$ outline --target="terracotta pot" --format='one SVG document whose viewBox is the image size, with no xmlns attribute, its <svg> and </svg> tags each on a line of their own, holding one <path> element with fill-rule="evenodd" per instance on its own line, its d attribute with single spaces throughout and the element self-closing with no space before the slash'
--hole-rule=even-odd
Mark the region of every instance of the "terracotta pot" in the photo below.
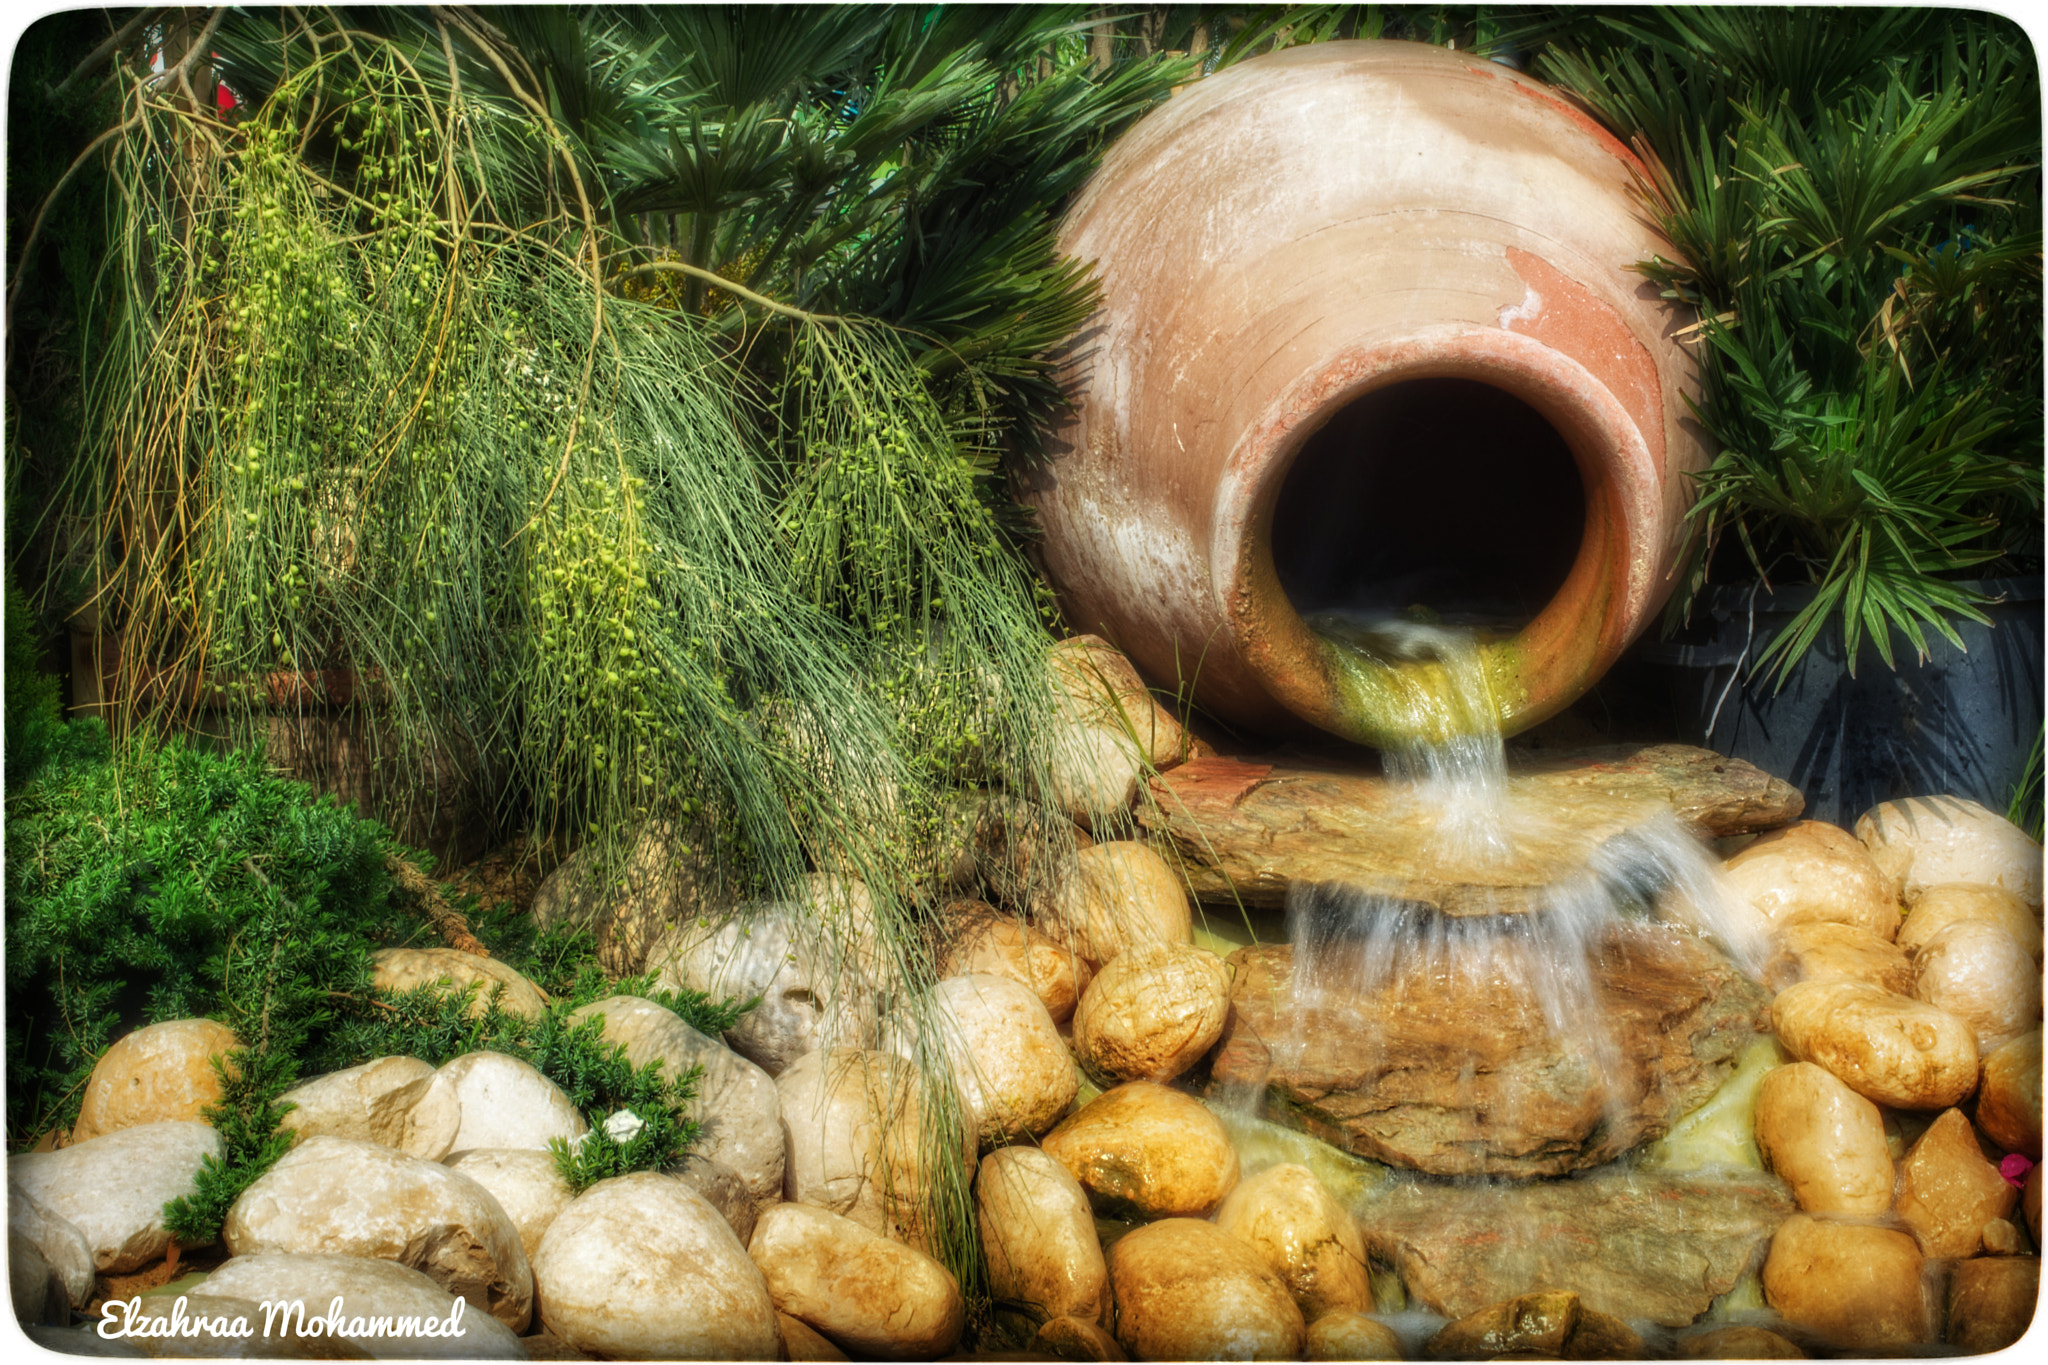
<svg viewBox="0 0 2048 1365">
<path fill-rule="evenodd" d="M 1338 41 L 1259 57 L 1187 87 L 1120 138 L 1065 220 L 1062 248 L 1096 265 L 1103 301 L 1064 362 L 1073 409 L 1046 462 L 1023 482 L 1045 525 L 1044 561 L 1075 629 L 1108 635 L 1158 684 L 1194 681 L 1197 702 L 1227 721 L 1273 732 L 1314 726 L 1374 744 L 1398 738 L 1357 688 L 1340 684 L 1337 650 L 1303 624 L 1302 614 L 1325 608 L 1494 605 L 1485 666 L 1508 731 L 1535 724 L 1583 693 L 1651 620 L 1672 588 L 1691 471 L 1707 458 L 1683 397 L 1698 394 L 1695 360 L 1673 335 L 1691 322 L 1629 266 L 1671 248 L 1648 221 L 1633 188 L 1638 162 L 1588 116 L 1539 83 L 1499 65 L 1422 44 Z M 1432 664 L 1391 664 L 1392 674 L 1422 679 Z"/>
</svg>

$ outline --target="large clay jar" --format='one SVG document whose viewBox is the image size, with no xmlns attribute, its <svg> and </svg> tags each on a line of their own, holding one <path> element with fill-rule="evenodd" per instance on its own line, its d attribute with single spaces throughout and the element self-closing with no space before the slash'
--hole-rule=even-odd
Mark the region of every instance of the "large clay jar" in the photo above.
<svg viewBox="0 0 2048 1365">
<path fill-rule="evenodd" d="M 1506 67 L 1431 45 L 1332 41 L 1254 58 L 1186 87 L 1117 142 L 1064 221 L 1062 249 L 1097 267 L 1102 304 L 1070 349 L 1063 374 L 1076 407 L 1024 489 L 1045 524 L 1044 560 L 1074 627 L 1107 635 L 1159 684 L 1193 681 L 1201 704 L 1231 722 L 1276 732 L 1311 724 L 1368 743 L 1400 737 L 1372 703 L 1443 667 L 1429 660 L 1385 662 L 1358 674 L 1302 617 L 1329 608 L 1404 610 L 1417 603 L 1483 625 L 1488 682 L 1510 732 L 1552 715 L 1588 687 L 1649 622 L 1672 588 L 1691 471 L 1707 456 L 1684 399 L 1698 394 L 1695 359 L 1674 335 L 1692 321 L 1629 266 L 1671 248 L 1650 223 L 1634 185 L 1641 166 L 1618 141 L 1551 89 Z"/>
</svg>

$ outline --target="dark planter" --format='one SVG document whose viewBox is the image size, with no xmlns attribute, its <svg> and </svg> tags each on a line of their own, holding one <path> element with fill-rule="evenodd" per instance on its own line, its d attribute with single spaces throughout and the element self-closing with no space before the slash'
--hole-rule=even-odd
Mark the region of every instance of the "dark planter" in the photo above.
<svg viewBox="0 0 2048 1365">
<path fill-rule="evenodd" d="M 1892 637 L 1897 670 L 1889 669 L 1866 640 L 1853 679 L 1844 666 L 1839 624 L 1831 621 L 1780 690 L 1771 672 L 1751 677 L 1752 662 L 1814 596 L 1809 586 L 1780 586 L 1774 593 L 1743 586 L 1710 587 L 1694 607 L 1691 640 L 1646 645 L 1637 657 L 1666 671 L 1683 739 L 1750 762 L 1792 783 L 1806 795 L 1806 817 L 1848 825 L 1875 803 L 1934 792 L 1959 794 L 2003 813 L 2043 723 L 2043 631 L 2042 578 L 1984 579 L 1978 586 L 1999 601 L 1985 609 L 1993 625 L 1957 621 L 1964 652 L 1929 630 L 1930 656 L 1920 663 L 1903 637 Z"/>
</svg>

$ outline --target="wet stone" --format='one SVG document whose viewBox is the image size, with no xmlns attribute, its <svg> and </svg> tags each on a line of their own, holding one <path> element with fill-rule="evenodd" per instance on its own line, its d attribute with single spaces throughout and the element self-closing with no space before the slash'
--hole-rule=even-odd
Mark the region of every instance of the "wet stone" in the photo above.
<svg viewBox="0 0 2048 1365">
<path fill-rule="evenodd" d="M 1689 1324 L 1737 1283 L 1760 1247 L 1795 1209 L 1782 1184 L 1768 1175 L 1728 1171 L 1703 1174 L 1616 1170 L 1565 1180 L 1485 1187 L 1408 1182 L 1393 1185 L 1358 1209 L 1360 1229 L 1371 1257 L 1396 1266 L 1411 1298 L 1431 1311 L 1455 1319 L 1508 1299 L 1536 1284 L 1574 1293 L 1596 1311 L 1675 1327 Z"/>
<path fill-rule="evenodd" d="M 1570 831 L 1522 850 L 1505 866 L 1480 875 L 1460 875 L 1429 848 L 1430 821 L 1417 811 L 1406 788 L 1374 772 L 1328 767 L 1282 767 L 1217 758 L 1197 759 L 1151 779 L 1153 801 L 1139 806 L 1140 824 L 1175 841 L 1197 898 L 1280 907 L 1294 882 L 1337 882 L 1397 895 L 1453 914 L 1514 912 L 1528 908 L 1530 893 L 1578 873 L 1599 844 L 1665 811 L 1695 834 L 1711 837 L 1769 829 L 1795 819 L 1804 804 L 1798 791 L 1747 763 L 1681 744 L 1649 747 L 1607 746 L 1566 753 L 1513 755 L 1509 783 L 1511 802 L 1569 815 Z"/>
<path fill-rule="evenodd" d="M 1424 1354 L 1433 1359 L 1460 1360 L 1528 1356 L 1542 1358 L 1627 1360 L 1644 1358 L 1645 1345 L 1641 1337 L 1616 1317 L 1592 1309 L 1572 1292 L 1543 1292 L 1520 1296 L 1467 1315 L 1441 1329 L 1425 1343 Z"/>
<path fill-rule="evenodd" d="M 1716 950 L 1680 928 L 1614 928 L 1593 955 L 1591 1018 L 1605 1018 L 1609 1049 L 1584 1031 L 1552 1029 L 1537 990 L 1510 970 L 1468 974 L 1415 969 L 1383 989 L 1296 991 L 1292 945 L 1256 945 L 1230 955 L 1234 976 L 1230 1022 L 1211 1064 L 1210 1094 L 1266 1094 L 1267 1115 L 1362 1156 L 1438 1175 L 1554 1176 L 1602 1164 L 1665 1132 L 1671 1123 L 1708 1099 L 1733 1070 L 1737 1056 L 1758 1031 L 1767 1005 L 1763 993 Z"/>
</svg>

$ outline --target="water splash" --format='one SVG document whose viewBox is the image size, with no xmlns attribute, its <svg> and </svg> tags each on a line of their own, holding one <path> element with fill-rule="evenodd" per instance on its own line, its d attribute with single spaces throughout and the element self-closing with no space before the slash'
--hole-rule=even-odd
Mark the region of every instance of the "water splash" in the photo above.
<svg viewBox="0 0 2048 1365">
<path fill-rule="evenodd" d="M 1384 750 L 1387 775 L 1412 786 L 1418 800 L 1435 813 L 1435 853 L 1458 864 L 1483 867 L 1502 863 L 1511 855 L 1505 754 L 1498 701 L 1493 692 L 1477 632 L 1381 613 L 1330 611 L 1304 618 L 1310 627 L 1339 646 L 1339 672 L 1358 694 L 1375 694 L 1370 706 L 1405 738 Z"/>
<path fill-rule="evenodd" d="M 1519 913 L 1459 915 L 1417 900 L 1336 883 L 1295 883 L 1287 897 L 1288 938 L 1294 945 L 1291 991 L 1296 1025 L 1279 1049 L 1305 1048 L 1312 1012 L 1342 997 L 1403 999 L 1410 986 L 1429 985 L 1428 997 L 1501 998 L 1499 991 L 1532 1002 L 1552 1037 L 1569 1041 L 1588 1088 L 1601 1091 L 1612 1122 L 1620 1123 L 1627 1087 L 1624 1051 L 1614 1032 L 1601 988 L 1602 956 L 1633 931 L 1648 925 L 1680 926 L 1713 940 L 1753 979 L 1761 973 L 1765 950 L 1761 926 L 1747 905 L 1723 884 L 1716 861 L 1669 811 L 1647 811 L 1641 821 L 1594 844 L 1545 885 L 1518 887 Z M 1483 888 L 1490 870 L 1505 872 L 1518 855 L 1571 844 L 1570 813 L 1518 798 L 1507 769 L 1496 705 L 1477 633 L 1388 616 L 1328 612 L 1309 621 L 1331 641 L 1356 654 L 1376 685 L 1401 698 L 1410 739 L 1387 752 L 1385 767 L 1417 815 L 1429 861 L 1448 881 L 1468 875 Z M 1385 668 L 1389 660 L 1423 667 Z"/>
</svg>

